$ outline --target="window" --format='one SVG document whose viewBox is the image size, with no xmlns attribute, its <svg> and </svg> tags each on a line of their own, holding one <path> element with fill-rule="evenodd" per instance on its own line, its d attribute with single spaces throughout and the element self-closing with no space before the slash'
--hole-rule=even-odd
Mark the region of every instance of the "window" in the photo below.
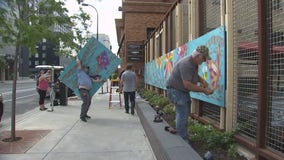
<svg viewBox="0 0 284 160">
<path fill-rule="evenodd" d="M 272 6 L 273 10 L 277 10 L 280 9 L 280 0 L 272 0 Z"/>
<path fill-rule="evenodd" d="M 212 3 L 214 5 L 220 5 L 220 0 L 213 0 Z"/>
<path fill-rule="evenodd" d="M 149 39 L 151 35 L 155 30 L 155 28 L 147 28 L 147 39 Z"/>
</svg>

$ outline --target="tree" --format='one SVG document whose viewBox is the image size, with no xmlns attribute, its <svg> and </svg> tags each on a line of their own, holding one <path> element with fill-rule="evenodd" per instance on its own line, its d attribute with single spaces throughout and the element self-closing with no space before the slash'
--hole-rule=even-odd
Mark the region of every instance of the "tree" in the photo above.
<svg viewBox="0 0 284 160">
<path fill-rule="evenodd" d="M 6 65 L 3 57 L 0 57 L 0 73 L 3 69 L 3 67 L 4 69 Z M 0 78 L 0 80 L 1 80 L 1 79 Z"/>
<path fill-rule="evenodd" d="M 1 0 L 0 5 L 0 31 L 1 43 L 6 45 L 15 46 L 15 58 L 13 71 L 14 71 L 12 95 L 12 105 L 11 128 L 11 137 L 6 139 L 6 141 L 15 141 L 18 139 L 15 134 L 15 120 L 16 98 L 16 90 L 18 66 L 18 58 L 23 47 L 28 47 L 31 54 L 36 53 L 36 44 L 42 41 L 43 38 L 55 44 L 61 44 L 56 51 L 59 55 L 69 56 L 72 50 L 78 51 L 85 42 L 87 40 L 82 36 L 82 32 L 76 25 L 76 23 L 81 23 L 85 31 L 89 27 L 86 22 L 90 19 L 89 15 L 85 13 L 80 8 L 80 13 L 72 16 L 68 16 L 68 10 L 64 6 L 64 2 L 59 0 L 42 0 L 38 2 L 34 0 Z"/>
</svg>

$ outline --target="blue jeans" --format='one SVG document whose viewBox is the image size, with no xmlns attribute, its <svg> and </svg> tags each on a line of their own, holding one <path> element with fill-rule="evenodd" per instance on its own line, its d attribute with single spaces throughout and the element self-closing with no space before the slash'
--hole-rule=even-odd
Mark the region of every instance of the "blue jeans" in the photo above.
<svg viewBox="0 0 284 160">
<path fill-rule="evenodd" d="M 131 92 L 124 92 L 124 96 L 125 110 L 127 112 L 129 112 L 129 99 L 130 101 L 130 105 L 131 103 L 130 109 L 131 107 L 131 113 L 134 113 L 135 101 L 135 91 Z"/>
<path fill-rule="evenodd" d="M 188 140 L 189 137 L 187 129 L 188 127 L 188 120 L 190 109 L 191 98 L 189 93 L 172 88 L 168 88 L 167 90 L 167 94 L 170 101 L 175 105 L 176 109 L 176 128 L 178 132 L 178 133 L 183 139 Z"/>
</svg>

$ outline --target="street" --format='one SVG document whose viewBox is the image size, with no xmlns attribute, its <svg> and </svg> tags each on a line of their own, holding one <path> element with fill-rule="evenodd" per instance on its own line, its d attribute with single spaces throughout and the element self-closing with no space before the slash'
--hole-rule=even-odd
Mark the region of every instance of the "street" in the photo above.
<svg viewBox="0 0 284 160">
<path fill-rule="evenodd" d="M 33 80 L 29 80 L 27 81 L 18 81 L 17 85 L 16 98 L 16 115 L 22 114 L 33 109 L 38 106 L 38 94 L 36 91 L 35 85 L 35 81 Z M 0 83 L 0 93 L 2 93 L 4 98 L 4 111 L 2 119 L 2 121 L 7 119 L 11 117 L 12 97 L 12 88 L 13 86 L 11 81 L 8 82 Z M 49 102 L 49 99 L 46 99 L 46 102 Z"/>
</svg>

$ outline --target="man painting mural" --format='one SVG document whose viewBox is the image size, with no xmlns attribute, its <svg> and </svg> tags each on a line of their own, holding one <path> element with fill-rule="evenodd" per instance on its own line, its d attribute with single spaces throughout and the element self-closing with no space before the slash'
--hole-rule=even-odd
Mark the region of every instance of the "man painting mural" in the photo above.
<svg viewBox="0 0 284 160">
<path fill-rule="evenodd" d="M 197 46 L 196 50 L 194 50 L 192 55 L 186 56 L 180 59 L 176 64 L 173 69 L 172 73 L 167 81 L 167 91 L 168 97 L 173 104 L 175 105 L 176 109 L 176 123 L 177 131 L 182 138 L 187 141 L 189 137 L 187 129 L 188 125 L 188 119 L 190 110 L 191 98 L 189 92 L 193 91 L 194 92 L 202 92 L 207 95 L 213 94 L 213 90 L 209 88 L 207 82 L 201 78 L 198 74 L 198 66 L 207 61 L 211 59 L 209 55 L 209 49 L 205 46 Z M 196 85 L 199 81 L 201 85 Z"/>
</svg>

